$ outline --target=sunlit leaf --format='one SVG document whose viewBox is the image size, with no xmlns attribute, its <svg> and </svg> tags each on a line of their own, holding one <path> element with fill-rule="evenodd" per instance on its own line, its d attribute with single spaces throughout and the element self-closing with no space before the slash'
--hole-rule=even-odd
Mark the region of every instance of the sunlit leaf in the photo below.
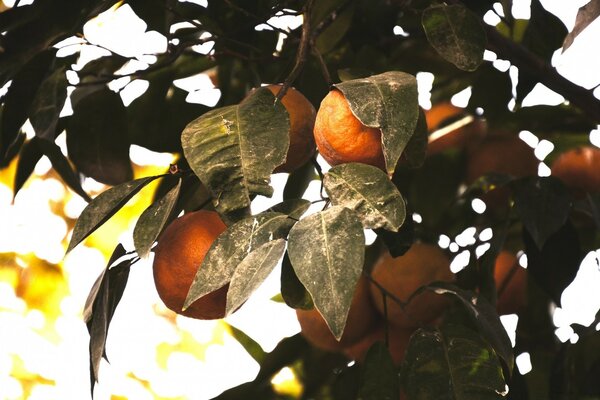
<svg viewBox="0 0 600 400">
<path fill-rule="evenodd" d="M 440 55 L 461 69 L 468 71 L 473 71 L 482 63 L 486 42 L 485 33 L 478 18 L 468 9 L 461 5 L 436 5 L 423 10 L 422 24 L 428 39 L 430 43 Z"/>
<path fill-rule="evenodd" d="M 137 253 L 142 258 L 147 257 L 153 244 L 165 225 L 177 201 L 181 185 L 181 179 L 179 179 L 177 185 L 170 190 L 163 198 L 149 206 L 141 215 L 135 227 L 133 234 L 134 243 Z"/>
<path fill-rule="evenodd" d="M 365 253 L 363 228 L 355 212 L 340 206 L 334 206 L 326 210 L 309 216 L 301 220 L 291 229 L 288 240 L 288 251 L 291 262 L 299 279 L 311 295 L 315 306 L 324 318 L 335 337 L 339 340 L 342 335 L 357 282 L 362 272 Z"/>
<path fill-rule="evenodd" d="M 450 325 L 437 329 L 419 329 L 412 335 L 406 354 L 402 372 L 402 378 L 408 398 L 430 399 L 483 400 L 502 399 L 506 396 L 505 382 L 499 360 L 494 351 L 477 333 L 459 325 Z"/>
<path fill-rule="evenodd" d="M 129 156 L 129 148 L 130 144 L 127 133 L 127 118 L 125 108 L 118 94 L 105 87 L 81 98 L 73 106 L 73 115 L 70 119 L 67 129 L 67 145 L 69 156 L 80 172 L 102 183 L 113 185 L 121 184 L 133 178 L 133 173 Z"/>
<path fill-rule="evenodd" d="M 256 362 L 260 364 L 264 359 L 267 353 L 263 350 L 259 343 L 257 342 L 241 330 L 223 321 L 224 324 L 226 324 L 231 334 L 244 348 L 247 352 Z"/>
<path fill-rule="evenodd" d="M 366 126 L 381 129 L 382 133 L 382 146 L 388 175 L 392 175 L 400 156 L 410 140 L 415 130 L 419 113 L 416 77 L 396 70 L 364 78 L 346 81 L 335 85 L 345 96 L 354 115 Z"/>
<path fill-rule="evenodd" d="M 513 191 L 514 203 L 514 207 L 531 236 L 534 240 L 538 248 L 541 249 L 547 239 L 561 227 L 565 224 L 569 215 L 571 207 L 571 198 L 565 186 L 556 177 L 527 177 L 515 181 L 510 184 Z"/>
<path fill-rule="evenodd" d="M 30 121 L 35 131 L 36 136 L 44 138 L 53 141 L 56 133 L 56 128 L 60 113 L 67 97 L 67 91 L 68 81 L 66 77 L 66 67 L 62 67 L 57 69 L 43 81 L 36 94 L 31 107 Z"/>
<path fill-rule="evenodd" d="M 226 311 L 226 316 L 238 309 L 263 282 L 276 266 L 284 252 L 286 243 L 284 239 L 278 239 L 262 245 L 248 255 L 242 261 L 236 268 L 231 280 L 227 294 Z"/>
<path fill-rule="evenodd" d="M 389 351 L 383 342 L 378 341 L 368 350 L 364 364 L 358 398 L 360 400 L 395 400 L 399 399 L 399 376 Z"/>
<path fill-rule="evenodd" d="M 577 36 L 594 21 L 600 16 L 600 0 L 592 0 L 583 6 L 578 10 L 574 26 L 571 32 L 565 37 L 562 50 L 563 52 L 570 47 Z"/>
<path fill-rule="evenodd" d="M 67 251 L 67 253 L 80 243 L 110 218 L 147 184 L 162 176 L 151 176 L 142 178 L 116 186 L 105 191 L 92 200 L 92 202 L 83 210 L 76 223 L 73 232 Z"/>
<path fill-rule="evenodd" d="M 289 144 L 289 116 L 280 102 L 274 103 L 275 98 L 269 90 L 263 88 L 255 91 L 240 104 L 216 109 L 205 114 L 188 124 L 182 133 L 181 140 L 185 156 L 194 172 L 211 191 L 215 207 L 221 213 L 226 214 L 249 206 L 252 193 L 271 197 L 273 190 L 269 183 L 271 173 L 275 167 L 284 162 Z"/>
<path fill-rule="evenodd" d="M 199 298 L 223 286 L 229 282 L 239 264 L 265 243 L 275 240 L 285 238 L 295 221 L 284 214 L 271 212 L 266 212 L 243 219 L 232 225 L 215 240 L 198 270 L 188 293 L 183 307 L 186 308 Z"/>
<path fill-rule="evenodd" d="M 398 231 L 406 216 L 406 210 L 404 201 L 399 191 L 389 179 L 386 174 L 376 167 L 360 163 L 348 163 L 334 166 L 325 174 L 323 183 L 333 205 L 339 205 L 356 211 L 365 228 L 384 228 L 391 231 Z"/>
</svg>

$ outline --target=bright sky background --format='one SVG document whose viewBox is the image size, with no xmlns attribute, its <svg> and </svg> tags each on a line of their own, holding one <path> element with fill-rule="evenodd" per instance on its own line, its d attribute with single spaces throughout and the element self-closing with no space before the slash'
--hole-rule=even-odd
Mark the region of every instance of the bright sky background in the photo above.
<svg viewBox="0 0 600 400">
<path fill-rule="evenodd" d="M 36 165 L 35 176 L 12 202 L 12 190 L 0 183 L 0 252 L 19 253 L 23 270 L 28 268 L 28 255 L 32 253 L 38 258 L 54 264 L 60 263 L 67 276 L 68 293 L 60 303 L 59 314 L 50 326 L 44 314 L 28 307 L 11 285 L 0 280 L 0 400 L 21 398 L 24 383 L 11 376 L 19 368 L 54 383 L 37 384 L 29 399 L 83 399 L 89 394 L 87 331 L 81 319 L 81 311 L 90 288 L 105 265 L 106 257 L 99 249 L 110 251 L 116 231 L 127 249 L 133 249 L 131 237 L 136 220 L 121 217 L 118 222 L 99 230 L 94 237 L 78 247 L 62 260 L 70 228 L 60 215 L 76 218 L 86 204 L 49 173 L 50 163 L 44 158 Z M 107 349 L 111 364 L 103 363 L 95 399 L 110 399 L 112 394 L 134 399 L 153 399 L 151 392 L 163 398 L 210 399 L 225 389 L 253 379 L 259 367 L 229 334 L 223 322 L 193 320 L 173 314 L 162 305 L 154 288 L 150 259 L 139 262 L 132 268 L 128 286 L 111 325 Z M 137 56 L 138 60 L 127 65 L 122 72 L 144 68 L 156 58 L 150 54 L 165 51 L 167 39 L 155 32 L 145 32 L 145 25 L 126 5 L 115 11 L 109 11 L 86 25 L 84 31 L 88 40 L 125 56 Z M 225 320 L 257 340 L 268 352 L 283 338 L 299 331 L 294 311 L 269 299 L 279 292 L 279 273 L 277 269 L 266 283 L 240 310 Z M 564 341 L 577 339 L 569 325 L 574 322 L 589 324 L 600 304 L 600 299 L 593 291 L 600 286 L 597 252 L 590 252 L 574 283 L 563 295 L 563 308 L 555 310 L 554 317 L 559 338 Z M 564 76 L 587 88 L 600 85 L 600 52 L 595 42 L 600 35 L 600 23 L 596 21 L 586 29 L 565 53 L 557 51 L 552 62 Z M 176 83 L 190 92 L 187 101 L 215 105 L 221 93 L 204 73 Z M 132 145 L 131 156 L 136 165 L 136 177 L 153 174 L 165 169 L 174 158 L 169 154 L 157 154 Z M 543 5 L 561 18 L 569 30 L 573 27 L 577 9 L 588 1 L 544 0 Z M 440 245 L 459 255 L 452 267 L 458 269 L 467 262 L 459 249 L 473 240 L 476 230 L 469 228 L 456 238 L 440 237 Z M 65 55 L 81 49 L 80 68 L 88 61 L 107 53 L 95 46 L 80 46 L 81 40 L 74 38 L 61 43 L 60 54 Z M 137 81 L 130 84 L 128 77 L 109 85 L 115 90 L 120 89 L 124 103 L 128 104 L 147 88 L 147 82 Z M 542 104 L 559 104 L 563 98 L 539 84 L 525 101 L 525 105 Z M 272 177 L 276 193 L 272 199 L 258 198 L 252 204 L 253 211 L 261 211 L 281 200 L 286 174 L 277 174 Z M 520 134 L 542 161 L 552 148 L 550 142 L 540 141 L 531 133 Z M 420 104 L 428 109 L 432 74 L 420 73 Z M 138 215 L 147 204 L 148 196 L 128 205 L 125 215 Z M 528 1 L 515 1 L 513 12 L 516 17 L 528 18 Z M 285 17 L 270 21 L 280 27 L 299 26 L 302 18 Z M 89 179 L 85 183 L 85 189 L 93 193 L 101 192 L 105 187 Z M 311 199 L 318 199 L 319 182 L 313 182 L 305 196 Z M 452 99 L 458 105 L 465 104 L 470 94 L 468 90 Z M 502 318 L 510 332 L 516 325 L 516 315 Z M 496 60 L 493 65 L 504 71 L 511 66 L 506 61 Z M 520 370 L 527 371 L 527 355 L 519 357 Z M 210 51 L 212 45 L 206 44 L 195 49 L 203 54 Z M 277 381 L 290 380 L 290 371 L 284 371 Z M 599 143 L 600 130 L 591 133 L 594 143 Z M 62 134 L 58 142 L 66 152 L 65 139 Z M 548 174 L 549 170 L 541 164 L 540 175 Z M 489 239 L 492 231 L 487 230 L 479 234 Z M 486 21 L 494 23 L 494 14 L 488 13 Z M 496 59 L 492 53 L 486 52 L 486 59 Z M 481 211 L 482 204 L 476 202 L 473 207 Z M 71 74 L 71 83 L 76 83 L 76 74 Z M 71 112 L 68 104 L 63 113 Z M 526 266 L 526 257 L 520 260 Z"/>
</svg>

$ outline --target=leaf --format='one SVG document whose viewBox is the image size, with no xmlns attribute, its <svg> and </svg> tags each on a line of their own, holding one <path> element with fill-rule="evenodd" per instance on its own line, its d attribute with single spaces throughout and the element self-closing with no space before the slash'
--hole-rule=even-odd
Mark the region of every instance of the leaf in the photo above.
<svg viewBox="0 0 600 400">
<path fill-rule="evenodd" d="M 326 210 L 313 214 L 299 221 L 290 231 L 288 239 L 288 251 L 291 263 L 299 279 L 311 295 L 315 306 L 322 315 L 334 336 L 339 340 L 342 336 L 355 288 L 362 271 L 365 254 L 363 229 L 357 215 L 349 209 L 339 206 L 334 206 Z"/>
<path fill-rule="evenodd" d="M 594 21 L 600 16 L 600 0 L 592 0 L 583 6 L 578 10 L 574 26 L 571 32 L 568 33 L 564 40 L 562 48 L 563 52 L 569 48 L 572 44 L 575 38 L 586 28 Z"/>
<path fill-rule="evenodd" d="M 330 25 L 319 34 L 316 41 L 316 45 L 319 52 L 325 54 L 334 49 L 339 42 L 344 36 L 351 26 L 355 10 L 355 4 L 341 0 L 335 0 L 337 1 L 317 2 L 313 8 L 313 22 L 316 24 L 323 22 L 331 13 L 336 11 L 339 7 L 343 7 L 342 11 L 335 13 L 336 17 Z"/>
<path fill-rule="evenodd" d="M 102 193 L 92 200 L 82 212 L 76 222 L 68 248 L 67 253 L 70 251 L 109 219 L 137 193 L 147 184 L 163 175 L 146 177 L 127 182 L 107 190 Z"/>
<path fill-rule="evenodd" d="M 388 350 L 383 342 L 378 341 L 370 347 L 365 358 L 358 398 L 360 400 L 395 400 L 399 399 L 399 377 L 392 358 Z"/>
<path fill-rule="evenodd" d="M 406 354 L 402 370 L 403 381 L 408 398 L 431 399 L 481 400 L 503 399 L 506 395 L 505 382 L 499 361 L 494 351 L 477 333 L 458 325 L 450 325 L 437 329 L 419 329 L 412 335 Z"/>
<path fill-rule="evenodd" d="M 314 304 L 310 295 L 298 278 L 289 259 L 288 253 L 286 252 L 283 258 L 281 272 L 281 295 L 285 304 L 292 308 L 308 310 L 314 308 Z"/>
<path fill-rule="evenodd" d="M 311 204 L 311 202 L 305 199 L 289 199 L 275 205 L 268 209 L 267 211 L 280 213 L 285 214 L 294 219 L 298 219 L 307 211 Z"/>
<path fill-rule="evenodd" d="M 53 141 L 55 137 L 57 125 L 60 113 L 67 97 L 67 91 L 68 81 L 66 75 L 66 66 L 57 69 L 43 81 L 36 94 L 31 106 L 30 119 L 32 125 L 35 131 L 36 136 Z"/>
<path fill-rule="evenodd" d="M 415 130 L 404 151 L 403 157 L 407 164 L 411 168 L 420 168 L 424 163 L 427 151 L 428 139 L 428 129 L 423 109 L 419 108 L 419 115 L 415 129 Z"/>
<path fill-rule="evenodd" d="M 364 125 L 374 128 L 380 128 L 382 132 L 382 145 L 387 171 L 390 177 L 394 171 L 399 158 L 414 133 L 419 113 L 416 77 L 396 70 L 365 78 L 346 81 L 335 85 L 344 95 L 348 101 L 351 111 Z"/>
<path fill-rule="evenodd" d="M 549 294 L 555 303 L 559 306 L 561 305 L 561 296 L 563 291 L 574 279 L 577 274 L 582 258 L 580 241 L 576 230 L 571 222 L 568 222 L 548 238 L 540 250 L 532 237 L 527 230 L 523 229 L 523 240 L 528 262 L 528 272 L 545 292 Z"/>
<path fill-rule="evenodd" d="M 482 62 L 486 43 L 486 36 L 479 20 L 471 11 L 461 5 L 435 5 L 424 10 L 422 16 L 422 24 L 429 42 L 442 57 L 464 71 L 475 71 Z"/>
<path fill-rule="evenodd" d="M 199 298 L 223 286 L 229 282 L 239 264 L 265 243 L 275 240 L 285 238 L 295 221 L 282 213 L 265 212 L 254 216 L 245 218 L 232 225 L 216 239 L 198 269 L 184 304 L 184 309 L 188 307 Z"/>
<path fill-rule="evenodd" d="M 412 218 L 407 218 L 397 232 L 391 232 L 382 228 L 374 230 L 379 238 L 383 241 L 391 256 L 395 258 L 401 256 L 407 252 L 415 240 L 415 224 Z"/>
<path fill-rule="evenodd" d="M 571 205 L 571 198 L 564 185 L 556 177 L 526 177 L 512 182 L 511 187 L 513 191 L 514 202 L 514 206 L 524 225 L 537 245 L 538 249 L 541 249 L 547 239 L 564 225 L 570 213 Z"/>
<path fill-rule="evenodd" d="M 13 199 L 17 194 L 20 189 L 21 189 L 33 172 L 38 161 L 42 158 L 43 154 L 36 142 L 30 140 L 23 145 L 20 152 L 16 171 L 13 186 Z"/>
<path fill-rule="evenodd" d="M 200 179 L 211 191 L 214 205 L 220 213 L 225 214 L 248 207 L 250 203 L 250 196 L 254 193 L 271 197 L 273 190 L 269 183 L 270 175 L 274 168 L 284 162 L 289 145 L 289 116 L 280 102 L 274 103 L 275 98 L 268 89 L 261 88 L 257 90 L 238 105 L 225 107 L 213 110 L 192 121 L 184 130 L 181 137 L 184 154 L 192 169 Z"/>
<path fill-rule="evenodd" d="M 181 179 L 179 179 L 177 184 L 164 196 L 159 200 L 150 205 L 141 215 L 134 229 L 133 235 L 134 245 L 137 252 L 140 258 L 146 258 L 149 254 L 152 246 L 165 225 L 177 201 L 181 186 Z"/>
<path fill-rule="evenodd" d="M 493 347 L 496 352 L 504 362 L 507 369 L 507 376 L 512 375 L 514 360 L 514 355 L 511 342 L 501 322 L 494 306 L 490 303 L 482 296 L 478 296 L 474 293 L 460 288 L 452 284 L 444 282 L 436 282 L 422 288 L 439 294 L 444 295 L 451 295 L 458 299 L 477 327 L 480 333 Z M 411 298 L 422 292 L 422 290 L 417 290 L 411 297 Z"/>
<path fill-rule="evenodd" d="M 286 241 L 283 239 L 279 239 L 266 243 L 250 253 L 236 268 L 231 280 L 227 294 L 226 311 L 226 316 L 238 309 L 263 282 L 273 270 L 281 258 L 285 249 Z"/>
<path fill-rule="evenodd" d="M 403 198 L 397 188 L 379 168 L 361 163 L 347 163 L 332 167 L 324 176 L 323 183 L 333 205 L 339 205 L 356 211 L 362 223 L 365 228 L 383 228 L 396 232 L 402 224 L 406 216 L 406 210 Z"/>
<path fill-rule="evenodd" d="M 283 199 L 285 200 L 297 198 L 301 198 L 311 182 L 317 178 L 314 166 L 311 162 L 308 162 L 290 174 L 285 185 L 283 193 Z"/>
<path fill-rule="evenodd" d="M 111 265 L 125 254 L 125 250 L 120 243 L 115 249 L 106 268 L 101 274 L 93 286 L 86 302 L 84 317 L 90 336 L 89 350 L 90 360 L 91 386 L 93 394 L 94 383 L 98 381 L 100 363 L 103 356 L 106 357 L 105 352 L 105 348 L 109 325 L 126 286 L 132 261 L 130 258 L 111 267 Z"/>
<path fill-rule="evenodd" d="M 267 353 L 263 350 L 259 343 L 254 340 L 241 330 L 237 328 L 232 325 L 222 321 L 223 325 L 224 323 L 230 331 L 231 335 L 242 345 L 247 352 L 257 363 L 261 364 L 265 357 Z"/>
<path fill-rule="evenodd" d="M 73 113 L 67 128 L 67 145 L 69 156 L 79 171 L 88 176 L 100 182 L 111 185 L 117 185 L 133 179 L 133 173 L 129 156 L 129 141 L 127 133 L 127 118 L 125 108 L 119 95 L 106 87 L 82 98 L 73 104 Z M 72 94 L 76 96 L 77 91 Z"/>
</svg>

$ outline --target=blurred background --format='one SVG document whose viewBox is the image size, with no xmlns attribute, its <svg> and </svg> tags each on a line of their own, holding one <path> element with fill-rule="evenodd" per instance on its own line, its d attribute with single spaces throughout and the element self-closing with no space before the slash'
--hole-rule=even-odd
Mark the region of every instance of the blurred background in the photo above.
<svg viewBox="0 0 600 400">
<path fill-rule="evenodd" d="M 75 221 L 87 203 L 69 189 L 52 169 L 48 159 L 44 156 L 37 164 L 33 175 L 14 198 L 12 191 L 18 159 L 0 172 L 0 400 L 19 399 L 80 399 L 89 397 L 88 332 L 81 316 L 89 290 L 106 265 L 116 238 L 129 250 L 133 250 L 132 233 L 137 218 L 150 203 L 156 184 L 151 184 L 135 197 L 114 217 L 65 257 L 65 252 Z M 153 287 L 151 257 L 133 265 L 127 287 L 110 327 L 107 345 L 109 363 L 103 362 L 95 395 L 96 399 L 210 399 L 226 389 L 254 379 L 259 366 L 237 340 L 240 329 L 269 352 L 281 339 L 299 332 L 294 310 L 271 299 L 279 293 L 279 271 L 275 271 L 262 288 L 236 313 L 223 321 L 199 321 L 176 315 L 163 305 Z M 150 54 L 164 52 L 167 38 L 156 32 L 149 31 L 128 5 L 106 11 L 86 24 L 84 31 L 87 42 L 74 37 L 57 44 L 59 55 L 67 56 L 80 51 L 76 69 L 110 51 L 142 60 Z M 590 324 L 600 306 L 600 299 L 592 289 L 600 286 L 599 251 L 588 253 L 574 282 L 563 294 L 563 307 L 554 311 L 556 334 L 561 341 L 578 340 L 570 324 Z M 596 42 L 600 35 L 600 22 L 594 21 L 566 52 L 555 52 L 552 64 L 566 77 L 587 89 L 600 85 L 600 51 Z M 133 145 L 130 152 L 136 178 L 164 173 L 175 160 L 173 154 L 153 152 Z M 210 72 L 175 82 L 177 86 L 187 91 L 187 101 L 214 107 L 221 93 L 211 80 Z M 570 31 L 574 25 L 577 10 L 588 1 L 545 0 L 542 5 L 561 19 Z M 549 175 L 549 169 L 543 162 L 554 146 L 546 140 L 540 141 L 531 132 L 521 132 L 521 138 L 534 149 L 540 161 L 539 175 Z M 126 106 L 148 88 L 140 79 L 130 86 L 127 77 L 110 83 L 111 89 L 118 90 Z M 523 102 L 523 106 L 542 104 L 557 105 L 565 100 L 539 83 Z M 291 370 L 284 367 L 271 382 L 280 393 L 298 394 L 301 389 Z M 271 199 L 258 197 L 253 203 L 253 211 L 260 211 L 280 201 L 287 174 L 275 174 L 272 181 L 277 194 Z M 419 103 L 426 109 L 431 107 L 429 91 L 434 77 L 429 73 L 419 73 Z M 302 17 L 282 16 L 268 22 L 287 31 L 301 25 Z M 460 239 L 442 237 L 439 244 L 457 254 L 454 268 L 460 268 Z M 528 19 L 529 1 L 513 1 L 513 16 Z M 108 187 L 87 178 L 82 186 L 93 197 Z M 464 107 L 471 93 L 466 90 L 454 96 L 453 104 Z M 509 333 L 516 328 L 516 316 L 502 318 Z M 318 198 L 318 182 L 313 182 L 304 197 Z M 600 129 L 590 131 L 591 143 L 600 146 Z M 521 373 L 527 373 L 527 359 L 526 355 L 517 359 Z M 507 61 L 495 60 L 493 66 L 504 71 L 510 67 Z M 195 47 L 199 53 L 209 54 L 212 46 L 208 44 Z M 495 26 L 498 16 L 489 12 L 485 21 Z M 66 153 L 65 134 L 56 141 Z M 71 112 L 68 100 L 62 113 L 67 116 Z M 32 138 L 34 130 L 26 125 L 24 130 Z M 4 0 L 3 7 L 12 7 L 15 2 Z M 486 59 L 494 60 L 495 54 L 487 52 Z M 402 27 L 397 27 L 393 33 L 402 34 Z M 600 89 L 596 88 L 595 95 L 600 98 Z M 272 29 L 265 25 L 255 29 Z M 22 0 L 20 6 L 30 3 Z"/>
</svg>

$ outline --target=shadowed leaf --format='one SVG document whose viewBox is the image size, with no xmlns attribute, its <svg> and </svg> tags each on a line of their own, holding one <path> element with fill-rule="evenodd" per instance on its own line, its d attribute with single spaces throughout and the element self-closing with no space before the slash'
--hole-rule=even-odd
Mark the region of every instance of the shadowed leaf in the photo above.
<svg viewBox="0 0 600 400">
<path fill-rule="evenodd" d="M 289 116 L 280 102 L 274 103 L 275 98 L 268 89 L 262 88 L 255 91 L 238 105 L 224 107 L 210 111 L 187 125 L 182 134 L 181 138 L 184 154 L 192 169 L 200 179 L 211 191 L 215 207 L 220 213 L 225 214 L 248 207 L 250 203 L 250 196 L 254 193 L 271 197 L 273 190 L 269 183 L 270 175 L 274 168 L 284 162 L 289 145 Z"/>
<path fill-rule="evenodd" d="M 348 102 L 353 114 L 366 126 L 381 129 L 382 135 L 382 146 L 387 172 L 391 176 L 401 155 L 415 131 L 419 112 L 416 77 L 396 70 L 364 78 L 346 81 L 335 85 L 344 95 Z"/>
<path fill-rule="evenodd" d="M 43 81 L 36 94 L 31 107 L 30 120 L 35 132 L 36 136 L 44 138 L 53 142 L 56 132 L 56 128 L 60 113 L 67 97 L 67 91 L 68 81 L 66 75 L 66 67 L 61 67 L 56 70 Z"/>
<path fill-rule="evenodd" d="M 478 18 L 468 9 L 461 5 L 438 5 L 427 8 L 422 14 L 422 24 L 429 42 L 441 56 L 462 70 L 473 71 L 482 63 L 486 42 L 485 33 Z"/>
<path fill-rule="evenodd" d="M 43 154 L 41 150 L 35 141 L 31 140 L 23 145 L 19 154 L 19 157 L 13 185 L 13 196 L 14 198 L 33 172 L 38 161 L 42 158 Z"/>
<path fill-rule="evenodd" d="M 428 129 L 424 111 L 419 107 L 419 115 L 415 129 L 415 130 L 404 151 L 403 157 L 407 164 L 411 168 L 419 168 L 423 165 L 427 151 L 428 139 Z"/>
<path fill-rule="evenodd" d="M 289 259 L 288 253 L 286 252 L 283 257 L 281 273 L 281 295 L 284 302 L 290 307 L 296 309 L 310 309 L 314 308 L 314 304 L 310 295 L 298 278 Z"/>
<path fill-rule="evenodd" d="M 291 262 L 297 276 L 312 297 L 315 306 L 324 318 L 335 337 L 339 340 L 342 335 L 357 282 L 362 272 L 364 261 L 365 253 L 363 228 L 355 212 L 340 206 L 334 206 L 326 210 L 313 214 L 301 220 L 291 229 L 288 239 L 288 251 Z"/>
<path fill-rule="evenodd" d="M 149 206 L 141 215 L 136 225 L 133 233 L 133 237 L 135 248 L 140 258 L 146 258 L 148 255 L 153 244 L 165 225 L 177 201 L 181 185 L 181 179 L 179 179 L 177 184 L 164 196 L 158 201 Z"/>
<path fill-rule="evenodd" d="M 356 211 L 364 227 L 373 229 L 382 228 L 396 232 L 402 224 L 406 216 L 406 210 L 404 201 L 399 191 L 389 179 L 386 174 L 376 167 L 359 163 L 347 163 L 333 167 L 324 175 L 323 183 L 333 205 L 339 205 Z"/>
<path fill-rule="evenodd" d="M 358 398 L 360 400 L 395 400 L 399 399 L 399 377 L 391 355 L 383 342 L 378 341 L 370 347 L 365 358 Z"/>
<path fill-rule="evenodd" d="M 288 215 L 290 218 L 298 219 L 307 211 L 310 206 L 310 201 L 303 199 L 289 199 L 275 205 L 266 211 L 277 212 Z"/>
</svg>

